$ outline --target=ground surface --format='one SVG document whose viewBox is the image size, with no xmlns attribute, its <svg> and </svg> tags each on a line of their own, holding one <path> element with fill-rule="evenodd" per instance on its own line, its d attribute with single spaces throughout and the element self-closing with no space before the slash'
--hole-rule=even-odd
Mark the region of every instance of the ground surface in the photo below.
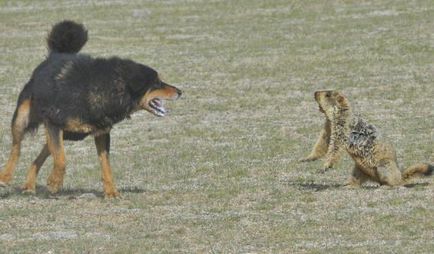
<svg viewBox="0 0 434 254">
<path fill-rule="evenodd" d="M 408 1 L 322 1 L 252 0 L 230 1 L 185 0 L 175 1 L 2 1 L 0 5 L 0 145 L 0 164 L 5 165 L 11 141 L 9 126 L 18 93 L 34 68 L 46 55 L 45 37 L 52 24 L 64 18 L 78 20 L 88 26 L 90 39 L 83 52 L 98 56 L 122 56 L 156 67 L 166 81 L 184 89 L 184 98 L 168 105 L 172 112 L 165 118 L 156 118 L 143 111 L 115 127 L 112 133 L 112 163 L 116 180 L 122 195 L 120 200 L 103 200 L 100 170 L 92 139 L 66 145 L 68 167 L 63 191 L 55 198 L 49 196 L 45 186 L 52 161 L 48 159 L 39 177 L 37 195 L 29 196 L 19 192 L 27 168 L 42 146 L 42 132 L 25 140 L 21 159 L 12 185 L 0 189 L 0 250 L 5 253 L 323 253 L 431 253 L 434 248 L 434 178 L 417 179 L 410 188 L 379 188 L 373 184 L 353 191 L 342 187 L 351 172 L 351 161 L 346 155 L 337 168 L 325 174 L 317 174 L 321 161 L 301 165 L 297 160 L 307 155 L 321 127 L 322 117 L 312 97 L 315 90 L 326 88 L 342 89 L 349 97 L 355 108 L 380 129 L 384 136 L 395 145 L 402 166 L 422 161 L 434 162 L 434 4 L 432 0 Z"/>
</svg>

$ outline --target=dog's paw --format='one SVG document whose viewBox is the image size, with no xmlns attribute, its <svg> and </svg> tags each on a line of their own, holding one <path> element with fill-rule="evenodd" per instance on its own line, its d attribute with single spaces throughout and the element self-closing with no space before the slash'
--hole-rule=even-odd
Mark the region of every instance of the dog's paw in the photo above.
<svg viewBox="0 0 434 254">
<path fill-rule="evenodd" d="M 62 182 L 57 181 L 50 178 L 49 179 L 47 182 L 47 187 L 48 191 L 52 194 L 56 194 L 60 190 L 62 186 Z"/>
<path fill-rule="evenodd" d="M 7 175 L 1 174 L 0 175 L 0 187 L 6 187 L 8 186 L 11 179 L 11 177 Z"/>
<path fill-rule="evenodd" d="M 104 198 L 107 199 L 121 199 L 121 195 L 116 191 L 117 192 L 106 193 L 104 194 Z"/>
<path fill-rule="evenodd" d="M 21 190 L 23 194 L 27 194 L 32 195 L 36 194 L 35 186 L 30 186 L 32 185 L 25 184 L 25 185 L 21 187 Z"/>
<path fill-rule="evenodd" d="M 8 185 L 8 184 L 0 180 L 0 187 L 7 187 Z"/>
<path fill-rule="evenodd" d="M 51 194 L 56 194 L 63 186 L 63 175 L 56 172 L 52 172 L 48 178 L 47 181 L 47 188 Z"/>
</svg>

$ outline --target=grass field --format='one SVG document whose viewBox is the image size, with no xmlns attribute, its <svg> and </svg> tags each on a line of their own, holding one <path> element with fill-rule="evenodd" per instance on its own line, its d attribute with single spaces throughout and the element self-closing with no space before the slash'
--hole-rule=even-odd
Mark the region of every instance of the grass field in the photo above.
<svg viewBox="0 0 434 254">
<path fill-rule="evenodd" d="M 157 69 L 166 81 L 184 90 L 183 98 L 168 105 L 171 111 L 166 118 L 157 118 L 143 111 L 114 127 L 112 134 L 112 167 L 123 199 L 107 200 L 102 198 L 101 172 L 92 139 L 66 144 L 67 166 L 64 188 L 57 197 L 49 196 L 45 186 L 52 163 L 50 158 L 41 170 L 36 195 L 30 196 L 21 193 L 19 187 L 24 181 L 26 170 L 41 148 L 44 140 L 43 131 L 25 140 L 20 161 L 12 185 L 0 189 L 0 252 L 5 253 L 431 253 L 434 249 L 434 178 L 416 179 L 412 187 L 384 188 L 373 184 L 354 190 L 342 188 L 352 169 L 350 158 L 346 155 L 336 168 L 324 174 L 317 174 L 322 165 L 321 161 L 304 164 L 296 162 L 308 154 L 320 130 L 323 118 L 313 99 L 313 91 L 326 88 L 342 89 L 353 103 L 353 108 L 379 128 L 385 138 L 395 145 L 401 167 L 418 162 L 434 162 L 434 4 L 432 0 L 321 1 L 255 0 L 225 1 L 211 0 L 120 1 L 8 1 L 0 0 L 0 133 L 0 167 L 6 163 L 11 142 L 9 126 L 18 94 L 33 70 L 47 54 L 45 38 L 52 24 L 63 19 L 73 19 L 84 23 L 89 30 L 89 41 L 82 52 L 97 56 L 120 56 L 144 63 Z"/>
</svg>

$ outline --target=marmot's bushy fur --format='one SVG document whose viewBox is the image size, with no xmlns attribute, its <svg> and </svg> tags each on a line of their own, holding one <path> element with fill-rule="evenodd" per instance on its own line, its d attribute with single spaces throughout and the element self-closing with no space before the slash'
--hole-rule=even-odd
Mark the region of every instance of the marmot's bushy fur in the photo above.
<svg viewBox="0 0 434 254">
<path fill-rule="evenodd" d="M 331 168 L 336 164 L 340 157 L 341 151 L 346 150 L 355 163 L 351 179 L 348 185 L 354 186 L 358 186 L 367 180 L 371 180 L 385 185 L 394 186 L 402 184 L 407 180 L 417 175 L 431 175 L 434 169 L 432 165 L 421 163 L 412 166 L 401 172 L 398 167 L 395 150 L 391 145 L 379 141 L 379 136 L 376 128 L 361 118 L 352 115 L 350 104 L 348 100 L 341 92 L 328 90 L 315 92 L 315 99 L 318 103 L 321 111 L 326 117 L 324 128 L 310 155 L 300 161 L 312 161 L 325 156 L 324 170 Z"/>
</svg>

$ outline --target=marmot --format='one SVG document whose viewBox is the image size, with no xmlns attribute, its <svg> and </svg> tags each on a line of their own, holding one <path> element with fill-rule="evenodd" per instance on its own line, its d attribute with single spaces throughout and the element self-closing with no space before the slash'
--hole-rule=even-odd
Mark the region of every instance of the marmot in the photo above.
<svg viewBox="0 0 434 254">
<path fill-rule="evenodd" d="M 383 185 L 395 186 L 403 184 L 409 179 L 417 175 L 431 175 L 434 170 L 434 166 L 429 164 L 421 163 L 412 166 L 401 172 L 397 165 L 396 153 L 392 145 L 379 141 L 379 134 L 376 128 L 361 118 L 352 114 L 350 104 L 347 98 L 339 91 L 327 90 L 315 92 L 315 99 L 319 106 L 319 110 L 326 115 L 326 120 L 322 131 L 318 140 L 314 146 L 310 155 L 300 161 L 313 161 L 325 156 L 324 171 L 334 166 L 338 161 L 343 150 L 346 150 L 355 163 L 351 178 L 347 185 L 354 186 L 360 186 L 364 181 L 371 180 Z"/>
</svg>

